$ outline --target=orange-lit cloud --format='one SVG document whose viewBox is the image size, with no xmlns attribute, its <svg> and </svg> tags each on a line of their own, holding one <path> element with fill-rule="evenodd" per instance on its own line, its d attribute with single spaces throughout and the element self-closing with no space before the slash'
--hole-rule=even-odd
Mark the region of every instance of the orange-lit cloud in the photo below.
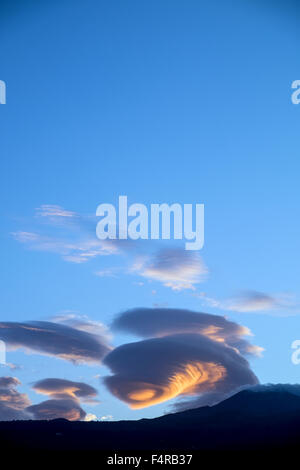
<svg viewBox="0 0 300 470">
<path fill-rule="evenodd" d="M 168 379 L 164 385 L 156 385 L 152 383 L 134 382 L 128 383 L 129 389 L 126 400 L 133 409 L 148 407 L 174 398 L 180 395 L 196 395 L 200 385 L 205 384 L 208 390 L 211 386 L 213 388 L 215 383 L 225 377 L 226 373 L 225 368 L 215 363 L 203 362 L 196 362 L 192 363 L 187 363 L 181 367 L 181 370 L 176 372 Z M 134 391 L 131 391 L 133 387 Z"/>
<path fill-rule="evenodd" d="M 47 378 L 34 383 L 32 388 L 38 393 L 47 395 L 52 398 L 59 399 L 72 399 L 76 401 L 81 401 L 95 403 L 95 398 L 98 394 L 97 390 L 93 387 L 85 383 L 81 382 L 76 382 L 65 379 L 53 378 Z"/>
<path fill-rule="evenodd" d="M 113 328 L 142 336 L 149 339 L 120 346 L 111 352 L 103 361 L 111 369 L 112 375 L 105 378 L 105 383 L 112 393 L 133 408 L 141 408 L 178 398 L 180 406 L 185 407 L 183 400 L 189 398 L 188 407 L 215 403 L 244 386 L 256 384 L 257 379 L 251 370 L 247 361 L 241 354 L 255 355 L 259 350 L 242 337 L 250 332 L 246 328 L 229 321 L 223 317 L 177 309 L 157 309 L 137 309 L 125 312 L 113 322 Z"/>
</svg>

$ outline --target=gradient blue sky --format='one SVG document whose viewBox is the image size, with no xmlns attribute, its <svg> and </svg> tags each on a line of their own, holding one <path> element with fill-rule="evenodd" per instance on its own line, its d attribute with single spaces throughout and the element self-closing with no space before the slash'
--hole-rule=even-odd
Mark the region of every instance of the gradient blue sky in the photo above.
<svg viewBox="0 0 300 470">
<path fill-rule="evenodd" d="M 250 328 L 254 336 L 251 341 L 265 349 L 261 358 L 251 360 L 251 366 L 261 382 L 299 382 L 300 368 L 291 363 L 291 342 L 299 337 L 299 241 L 300 237 L 299 198 L 299 107 L 291 104 L 291 82 L 300 78 L 298 8 L 294 2 L 164 0 L 130 1 L 63 0 L 59 1 L 1 2 L 0 37 L 0 79 L 7 83 L 7 104 L 0 107 L 1 133 L 1 321 L 43 320 L 68 310 L 108 325 L 119 312 L 139 306 L 151 307 L 155 304 L 219 314 Z M 56 205 L 83 215 L 93 215 L 101 202 L 115 203 L 121 194 L 127 195 L 130 203 L 205 203 L 205 245 L 200 254 L 208 270 L 207 280 L 190 289 L 175 291 L 158 281 L 146 279 L 125 269 L 131 262 L 127 255 L 98 257 L 81 264 L 66 261 L 57 253 L 29 249 L 10 234 L 20 231 L 37 232 L 57 237 L 57 227 L 43 223 L 35 215 L 35 209 L 47 204 Z M 109 374 L 104 367 L 74 366 L 59 359 L 8 351 L 8 361 L 22 365 L 22 369 L 13 371 L 23 384 L 21 388 L 35 403 L 42 399 L 30 389 L 30 384 L 47 376 L 86 381 L 98 389 L 101 405 L 83 407 L 98 416 L 111 415 L 116 419 L 158 416 L 167 409 L 166 403 L 142 410 L 132 410 L 112 396 L 95 376 Z M 225 311 L 202 299 L 200 293 L 219 301 L 237 296 L 242 291 L 258 291 L 276 298 L 288 298 L 292 306 L 249 312 Z M 129 341 L 128 335 L 117 335 L 111 341 L 116 345 Z M 115 276 L 97 276 L 94 272 L 115 268 Z M 145 243 L 142 249 L 150 253 L 154 247 Z M 1 375 L 10 373 L 3 369 Z"/>
</svg>

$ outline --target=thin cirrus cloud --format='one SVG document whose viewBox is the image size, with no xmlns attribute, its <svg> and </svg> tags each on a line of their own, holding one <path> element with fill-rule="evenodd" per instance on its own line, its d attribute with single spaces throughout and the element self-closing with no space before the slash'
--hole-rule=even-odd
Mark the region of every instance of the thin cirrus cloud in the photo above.
<svg viewBox="0 0 300 470">
<path fill-rule="evenodd" d="M 9 348 L 13 349 L 17 349 L 21 348 L 27 351 L 52 356 L 75 363 L 100 363 L 102 359 L 111 349 L 108 343 L 109 338 L 96 329 L 98 325 L 95 325 L 95 332 L 92 333 L 86 330 L 92 328 L 91 322 L 85 323 L 82 321 L 78 323 L 74 320 L 72 325 L 50 321 L 8 322 L 0 322 L 0 339 L 4 341 Z"/>
<path fill-rule="evenodd" d="M 93 238 L 87 239 L 77 238 L 79 239 L 68 239 L 63 237 L 59 238 L 52 236 L 42 235 L 35 232 L 28 232 L 21 231 L 12 233 L 15 240 L 23 244 L 29 249 L 37 251 L 44 251 L 58 254 L 66 261 L 78 264 L 84 263 L 96 257 L 114 254 L 117 252 L 117 249 L 112 243 L 106 242 L 105 243 Z"/>
<path fill-rule="evenodd" d="M 295 312 L 298 307 L 294 302 L 292 296 L 285 294 L 279 294 L 271 295 L 263 292 L 253 291 L 245 291 L 233 297 L 223 300 L 219 300 L 209 297 L 204 294 L 199 295 L 204 301 L 207 304 L 215 308 L 243 313 L 256 313 L 273 311 L 274 312 L 284 311 L 288 313 Z"/>
<path fill-rule="evenodd" d="M 69 211 L 65 209 L 58 205 L 47 205 L 45 204 L 36 209 L 36 216 L 39 217 L 44 217 L 48 219 L 53 222 L 59 222 L 59 219 L 63 220 L 66 218 L 72 219 L 76 219 L 79 217 L 78 214 L 72 211 Z"/>
<path fill-rule="evenodd" d="M 14 239 L 31 250 L 48 252 L 57 254 L 61 256 L 63 260 L 78 264 L 83 263 L 100 256 L 110 255 L 118 253 L 119 249 L 116 243 L 112 240 L 108 240 L 102 241 L 96 238 L 95 234 L 96 220 L 95 216 L 88 216 L 64 209 L 63 207 L 56 205 L 43 205 L 35 210 L 35 216 L 30 225 L 37 224 L 38 230 L 17 231 L 11 233 Z"/>
<path fill-rule="evenodd" d="M 248 362 L 241 354 L 256 355 L 260 349 L 251 345 L 242 336 L 249 331 L 223 318 L 217 321 L 216 316 L 175 309 L 137 309 L 120 315 L 113 324 L 114 328 L 149 338 L 137 342 L 126 344 L 115 349 L 104 358 L 104 364 L 111 369 L 112 375 L 103 379 L 110 392 L 133 408 L 143 408 L 177 398 L 174 407 L 182 409 L 213 404 L 243 387 L 255 384 L 259 381 L 251 370 Z"/>
<path fill-rule="evenodd" d="M 153 281 L 161 282 L 165 286 L 171 288 L 172 290 L 179 291 L 185 289 L 195 290 L 195 285 L 205 280 L 208 272 L 207 268 L 198 253 L 193 251 L 189 251 L 182 249 L 164 249 L 166 250 L 161 250 L 152 257 L 143 257 L 137 260 L 132 269 L 132 271 L 137 273 L 141 276 Z"/>
<path fill-rule="evenodd" d="M 78 264 L 85 263 L 100 256 L 128 254 L 130 260 L 136 258 L 135 262 L 130 261 L 131 267 L 129 271 L 151 281 L 156 281 L 176 291 L 187 289 L 195 290 L 195 286 L 206 279 L 208 271 L 203 261 L 197 252 L 189 251 L 180 248 L 160 250 L 151 255 L 145 254 L 154 243 L 139 243 L 135 240 L 125 239 L 126 240 L 115 239 L 99 240 L 96 236 L 97 217 L 92 215 L 83 215 L 77 212 L 67 210 L 60 206 L 47 204 L 41 206 L 35 210 L 35 216 L 30 222 L 30 229 L 16 231 L 11 233 L 14 239 L 30 250 L 41 251 L 58 254 L 65 261 Z M 122 272 L 128 273 L 128 268 L 125 266 L 119 267 L 102 269 L 95 272 L 98 277 L 113 277 Z M 36 229 L 31 228 L 37 224 Z"/>
</svg>

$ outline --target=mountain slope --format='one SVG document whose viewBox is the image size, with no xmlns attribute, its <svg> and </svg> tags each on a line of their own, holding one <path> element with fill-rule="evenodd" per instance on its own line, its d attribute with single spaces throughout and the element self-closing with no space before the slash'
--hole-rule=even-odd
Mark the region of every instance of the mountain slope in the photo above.
<svg viewBox="0 0 300 470">
<path fill-rule="evenodd" d="M 300 437 L 300 397 L 283 389 L 243 391 L 213 407 L 205 407 L 163 416 L 155 419 L 145 419 L 138 421 L 102 422 L 69 422 L 64 420 L 3 422 L 0 423 L 0 440 L 2 449 L 19 449 L 24 451 L 51 450 L 102 452 L 115 451 L 137 450 L 208 452 L 214 450 L 232 452 L 243 451 L 243 452 L 283 450 L 296 451 Z"/>
</svg>

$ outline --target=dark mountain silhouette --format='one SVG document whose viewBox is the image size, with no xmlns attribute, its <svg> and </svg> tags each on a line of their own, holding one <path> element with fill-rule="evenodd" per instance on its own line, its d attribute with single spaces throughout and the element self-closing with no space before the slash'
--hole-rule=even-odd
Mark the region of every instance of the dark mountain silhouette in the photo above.
<svg viewBox="0 0 300 470">
<path fill-rule="evenodd" d="M 242 391 L 213 407 L 205 407 L 167 415 L 154 419 L 144 419 L 137 421 L 99 422 L 69 422 L 62 419 L 50 421 L 20 421 L 0 423 L 0 434 L 1 452 L 19 451 L 23 453 L 42 451 L 45 453 L 58 451 L 69 452 L 73 457 L 80 452 L 96 453 L 101 458 L 117 453 L 124 455 L 145 455 L 153 453 L 190 453 L 202 458 L 204 454 L 215 459 L 232 455 L 236 456 L 242 454 L 251 457 L 260 453 L 276 455 L 298 455 L 300 439 L 300 396 L 285 387 L 258 388 L 255 391 L 249 390 Z"/>
</svg>

